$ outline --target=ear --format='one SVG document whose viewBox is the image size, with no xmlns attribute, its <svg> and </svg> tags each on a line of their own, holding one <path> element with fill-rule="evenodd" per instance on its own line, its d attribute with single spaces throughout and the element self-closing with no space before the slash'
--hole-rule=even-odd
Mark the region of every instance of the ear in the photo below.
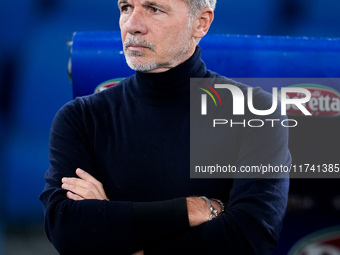
<svg viewBox="0 0 340 255">
<path fill-rule="evenodd" d="M 205 36 L 207 33 L 209 29 L 214 18 L 214 13 L 212 9 L 208 7 L 207 7 L 203 9 L 198 13 L 193 22 L 193 27 L 192 25 L 193 33 L 193 37 L 197 38 L 201 38 Z"/>
</svg>

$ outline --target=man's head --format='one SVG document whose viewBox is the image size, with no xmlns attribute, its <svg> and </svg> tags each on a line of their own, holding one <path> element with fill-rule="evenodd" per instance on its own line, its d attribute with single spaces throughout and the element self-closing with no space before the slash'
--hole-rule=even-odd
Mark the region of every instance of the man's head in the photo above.
<svg viewBox="0 0 340 255">
<path fill-rule="evenodd" d="M 120 11 L 120 26 L 125 55 L 129 66 L 134 70 L 146 72 L 162 72 L 174 67 L 188 59 L 194 52 L 199 39 L 203 37 L 208 31 L 214 16 L 213 11 L 217 0 L 119 0 L 118 4 Z"/>
</svg>

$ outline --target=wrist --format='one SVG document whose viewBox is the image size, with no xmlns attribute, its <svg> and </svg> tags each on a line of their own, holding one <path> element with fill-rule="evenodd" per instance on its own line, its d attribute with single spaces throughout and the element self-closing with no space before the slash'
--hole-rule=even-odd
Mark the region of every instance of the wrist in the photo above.
<svg viewBox="0 0 340 255">
<path fill-rule="evenodd" d="M 223 213 L 224 205 L 220 200 L 216 199 L 210 199 L 206 198 L 207 200 L 201 198 L 203 197 L 188 197 L 186 198 L 187 204 L 187 208 L 188 214 L 189 224 L 191 227 L 199 225 L 214 218 L 215 218 L 222 213 Z M 211 208 L 210 206 L 211 203 Z"/>
<path fill-rule="evenodd" d="M 225 207 L 224 203 L 220 200 L 219 199 L 211 198 L 210 200 L 212 204 L 214 207 L 215 208 L 216 208 L 218 212 L 218 216 L 219 215 L 225 212 Z"/>
<path fill-rule="evenodd" d="M 210 212 L 209 219 L 209 220 L 213 220 L 211 219 L 218 217 L 218 210 L 216 208 L 208 198 L 204 196 L 200 196 L 200 198 L 204 200 L 207 204 L 209 207 Z"/>
<path fill-rule="evenodd" d="M 205 201 L 202 199 L 198 197 L 188 197 L 186 198 L 187 204 L 187 209 L 188 213 L 189 225 L 192 227 L 197 226 L 209 220 L 210 210 Z"/>
</svg>

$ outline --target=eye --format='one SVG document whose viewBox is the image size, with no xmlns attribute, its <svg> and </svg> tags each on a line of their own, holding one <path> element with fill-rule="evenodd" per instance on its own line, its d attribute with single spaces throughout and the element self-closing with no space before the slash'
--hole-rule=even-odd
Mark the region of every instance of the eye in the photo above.
<svg viewBox="0 0 340 255">
<path fill-rule="evenodd" d="M 132 11 L 133 7 L 130 5 L 122 5 L 121 8 L 121 12 L 123 13 L 127 13 Z"/>
<path fill-rule="evenodd" d="M 154 14 L 158 14 L 162 12 L 162 11 L 154 7 L 149 7 L 150 12 Z"/>
</svg>

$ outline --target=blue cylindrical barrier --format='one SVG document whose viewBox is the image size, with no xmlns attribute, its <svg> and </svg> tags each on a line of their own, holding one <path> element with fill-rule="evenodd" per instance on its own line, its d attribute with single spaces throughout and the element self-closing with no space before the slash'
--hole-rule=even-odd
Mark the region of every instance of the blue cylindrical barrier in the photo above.
<svg viewBox="0 0 340 255">
<path fill-rule="evenodd" d="M 294 37 L 268 36 L 229 35 L 215 34 L 209 34 L 199 42 L 202 49 L 202 57 L 208 68 L 221 74 L 233 78 L 239 77 L 243 78 L 270 77 L 285 78 L 301 77 L 305 78 L 330 77 L 340 77 L 340 39 Z M 93 93 L 97 85 L 106 80 L 130 76 L 133 72 L 126 64 L 119 31 L 105 31 L 103 32 L 78 32 L 73 35 L 72 58 L 72 80 L 74 97 Z"/>
</svg>

